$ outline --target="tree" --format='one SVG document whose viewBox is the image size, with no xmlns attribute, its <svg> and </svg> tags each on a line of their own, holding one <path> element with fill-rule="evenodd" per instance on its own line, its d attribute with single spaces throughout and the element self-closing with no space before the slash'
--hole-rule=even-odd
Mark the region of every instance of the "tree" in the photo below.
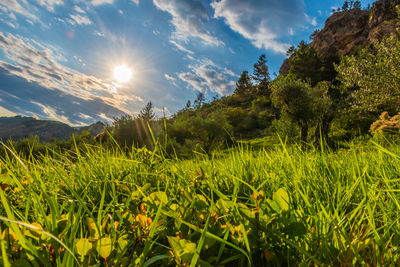
<svg viewBox="0 0 400 267">
<path fill-rule="evenodd" d="M 268 84 L 270 80 L 270 76 L 268 68 L 266 64 L 267 63 L 266 56 L 265 54 L 262 54 L 259 58 L 256 64 L 254 64 L 254 69 L 252 77 L 252 79 L 258 83 L 258 89 L 261 90 L 267 90 L 268 88 Z"/>
<path fill-rule="evenodd" d="M 249 75 L 248 76 L 248 71 L 243 71 L 238 80 L 236 84 L 235 94 L 243 94 L 251 90 L 253 86 L 251 82 L 251 79 Z"/>
<path fill-rule="evenodd" d="M 194 106 L 196 107 L 200 107 L 204 104 L 205 100 L 205 96 L 204 93 L 199 91 L 197 94 L 196 98 L 194 102 Z"/>
<path fill-rule="evenodd" d="M 394 112 L 400 111 L 400 74 L 399 70 L 400 54 L 400 41 L 395 35 L 378 42 L 376 41 L 372 43 L 372 47 L 367 47 L 361 50 L 357 56 L 348 56 L 343 58 L 340 64 L 336 66 L 339 76 L 340 81 L 349 88 L 354 88 L 351 94 L 352 100 L 352 107 L 364 114 L 369 113 L 375 115 L 380 115 L 383 111 Z"/>
<path fill-rule="evenodd" d="M 140 111 L 139 118 L 149 122 L 155 118 L 155 114 L 153 110 L 153 105 L 151 101 L 147 103 L 144 108 Z"/>
<path fill-rule="evenodd" d="M 353 8 L 356 9 L 361 10 L 361 2 L 359 1 L 355 1 L 353 4 Z"/>
<path fill-rule="evenodd" d="M 188 100 L 185 106 L 184 110 L 189 110 L 191 107 L 191 102 L 192 101 Z"/>
<path fill-rule="evenodd" d="M 346 0 L 346 2 L 345 0 L 342 6 L 342 10 L 344 11 L 348 11 L 350 7 L 349 5 L 349 1 Z"/>
<path fill-rule="evenodd" d="M 337 73 L 334 67 L 334 63 L 339 63 L 339 58 L 336 51 L 333 49 L 331 49 L 326 53 L 322 56 L 318 52 L 312 45 L 308 45 L 303 40 L 298 46 L 297 50 L 290 59 L 289 63 L 290 65 L 289 72 L 293 74 L 297 77 L 305 81 L 310 79 L 312 87 L 322 81 L 327 81 L 331 82 L 336 79 Z"/>
<path fill-rule="evenodd" d="M 290 46 L 286 53 L 287 58 L 288 57 L 291 57 L 296 51 L 296 47 L 294 46 Z"/>
<path fill-rule="evenodd" d="M 312 42 L 315 38 L 320 32 L 320 30 L 316 29 L 310 36 L 310 40 L 312 40 Z"/>
<path fill-rule="evenodd" d="M 282 113 L 299 126 L 301 131 L 300 138 L 303 143 L 307 142 L 309 122 L 313 117 L 312 99 L 309 93 L 310 91 L 310 84 L 301 80 L 296 78 L 293 74 L 289 74 L 286 76 L 280 76 L 271 83 L 272 99 L 274 106 L 280 108 Z"/>
<path fill-rule="evenodd" d="M 313 46 L 307 44 L 303 41 L 301 41 L 294 55 L 290 59 L 290 67 L 289 72 L 293 74 L 298 78 L 304 80 L 311 80 L 312 84 L 313 85 L 317 84 L 321 79 L 320 71 L 322 66 L 322 61 L 316 50 Z"/>
</svg>

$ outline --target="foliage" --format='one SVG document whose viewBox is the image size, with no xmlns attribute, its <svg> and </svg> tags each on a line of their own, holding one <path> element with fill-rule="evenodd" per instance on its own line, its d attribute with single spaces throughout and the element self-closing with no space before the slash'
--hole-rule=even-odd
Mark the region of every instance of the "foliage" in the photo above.
<svg viewBox="0 0 400 267">
<path fill-rule="evenodd" d="M 379 42 L 373 42 L 372 46 L 362 49 L 357 56 L 350 56 L 344 57 L 336 68 L 339 73 L 339 78 L 347 87 L 356 87 L 352 94 L 352 107 L 364 113 L 380 114 L 384 111 L 395 112 L 399 110 L 400 96 L 400 74 L 398 66 L 400 61 L 400 40 L 395 36 L 390 37 Z"/>
<path fill-rule="evenodd" d="M 186 155 L 190 154 L 194 151 L 204 151 L 209 154 L 211 151 L 219 148 L 229 141 L 229 132 L 231 131 L 231 127 L 222 111 L 217 110 L 206 115 L 204 117 L 193 112 L 189 112 L 175 118 L 175 119 L 168 129 L 169 136 L 175 140 L 176 149 Z"/>
<path fill-rule="evenodd" d="M 251 79 L 248 73 L 248 71 L 243 71 L 238 80 L 236 84 L 235 94 L 243 94 L 252 90 L 253 86 Z"/>
<path fill-rule="evenodd" d="M 281 76 L 276 79 L 271 85 L 272 93 L 271 97 L 274 105 L 280 108 L 282 113 L 299 126 L 301 130 L 301 141 L 306 142 L 307 140 L 308 126 L 310 119 L 312 119 L 314 115 L 312 111 L 312 103 L 310 93 L 310 84 L 298 79 L 294 75 L 290 74 L 286 76 Z"/>
<path fill-rule="evenodd" d="M 102 266 L 150 266 L 154 265 L 173 266 L 213 266 L 324 265 L 328 266 L 351 265 L 396 265 L 400 263 L 399 240 L 400 225 L 398 219 L 400 212 L 398 202 L 400 189 L 397 181 L 400 163 L 398 146 L 382 147 L 366 143 L 362 146 L 350 145 L 349 150 L 331 151 L 302 151 L 294 146 L 255 151 L 241 147 L 230 150 L 223 156 L 210 158 L 203 154 L 190 161 L 167 160 L 159 153 L 137 148 L 128 154 L 118 149 L 106 150 L 101 147 L 93 147 L 84 153 L 45 155 L 37 159 L 30 157 L 20 162 L 15 156 L 0 159 L 0 195 L 1 261 L 4 266 L 59 266 L 63 265 Z"/>
<path fill-rule="evenodd" d="M 254 65 L 254 69 L 253 73 L 252 78 L 257 84 L 257 88 L 261 91 L 265 91 L 269 89 L 268 84 L 270 80 L 270 76 L 268 68 L 266 63 L 267 63 L 266 55 L 262 54 Z"/>
<path fill-rule="evenodd" d="M 143 120 L 148 122 L 154 119 L 155 118 L 155 114 L 153 110 L 153 105 L 151 101 L 150 100 L 140 112 L 139 116 L 137 117 Z"/>
</svg>

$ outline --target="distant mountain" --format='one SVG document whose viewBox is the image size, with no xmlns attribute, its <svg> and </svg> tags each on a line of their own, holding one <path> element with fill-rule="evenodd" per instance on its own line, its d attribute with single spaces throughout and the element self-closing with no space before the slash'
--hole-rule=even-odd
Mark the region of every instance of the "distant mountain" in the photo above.
<svg viewBox="0 0 400 267">
<path fill-rule="evenodd" d="M 323 55 L 334 52 L 339 56 L 347 55 L 351 53 L 359 47 L 363 47 L 369 44 L 374 40 L 380 40 L 384 37 L 386 37 L 393 33 L 397 33 L 399 26 L 400 20 L 398 16 L 398 7 L 400 4 L 400 0 L 379 0 L 374 2 L 370 10 L 353 9 L 345 11 L 337 12 L 331 15 L 326 21 L 323 29 L 315 33 L 313 40 L 310 45 L 312 46 Z M 288 73 L 290 66 L 290 59 L 286 59 L 282 65 L 279 72 L 283 75 Z"/>
<path fill-rule="evenodd" d="M 94 136 L 95 136 L 104 130 L 104 125 L 101 121 L 88 126 L 77 128 L 72 127 L 64 123 L 48 120 L 40 120 L 30 117 L 14 116 L 16 117 L 0 117 L 0 139 L 6 140 L 7 139 L 11 139 L 16 141 L 31 136 L 39 136 L 40 140 L 45 141 L 49 141 L 53 138 L 56 138 L 62 140 L 68 139 L 72 134 L 78 134 L 84 131 L 88 131 Z"/>
</svg>

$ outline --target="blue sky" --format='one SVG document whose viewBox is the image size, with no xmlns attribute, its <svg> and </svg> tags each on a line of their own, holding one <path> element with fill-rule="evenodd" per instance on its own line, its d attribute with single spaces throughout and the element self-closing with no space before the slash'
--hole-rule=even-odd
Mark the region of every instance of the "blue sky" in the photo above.
<svg viewBox="0 0 400 267">
<path fill-rule="evenodd" d="M 214 96 L 230 95 L 233 91 L 236 80 L 243 70 L 252 71 L 252 66 L 261 54 L 266 54 L 271 74 L 277 73 L 285 57 L 285 52 L 290 45 L 296 45 L 302 40 L 308 41 L 311 33 L 316 29 L 322 28 L 333 7 L 341 6 L 343 1 L 328 0 L 118 0 L 0 0 L 0 116 L 8 116 L 17 114 L 61 121 L 76 126 L 92 123 L 99 120 L 106 121 L 124 114 L 136 114 L 148 101 L 152 101 L 158 114 L 171 114 L 182 108 L 188 100 L 193 101 L 198 91 L 203 91 L 210 100 Z M 116 66 L 126 65 L 132 72 L 132 78 L 127 82 L 120 82 L 112 75 Z M 365 0 L 361 3 L 365 6 L 374 1 Z"/>
</svg>

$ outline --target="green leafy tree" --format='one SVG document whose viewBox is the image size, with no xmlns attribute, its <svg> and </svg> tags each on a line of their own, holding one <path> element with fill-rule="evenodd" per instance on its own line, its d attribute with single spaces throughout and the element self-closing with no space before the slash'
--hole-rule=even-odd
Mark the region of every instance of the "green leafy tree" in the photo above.
<svg viewBox="0 0 400 267">
<path fill-rule="evenodd" d="M 312 106 L 312 99 L 310 95 L 310 84 L 297 78 L 293 74 L 279 77 L 271 83 L 272 95 L 271 94 L 273 103 L 276 107 L 280 108 L 282 113 L 299 126 L 301 132 L 300 137 L 302 142 L 307 142 L 309 124 L 313 117 L 314 116 Z"/>
<path fill-rule="evenodd" d="M 343 58 L 340 64 L 336 68 L 339 74 L 340 81 L 349 88 L 353 88 L 352 97 L 352 107 L 357 110 L 363 113 L 372 113 L 378 115 L 384 111 L 395 112 L 400 109 L 400 74 L 399 70 L 400 54 L 400 41 L 396 36 L 392 36 L 379 42 L 373 42 L 372 47 L 367 47 L 361 50 L 357 56 L 348 56 Z"/>
<path fill-rule="evenodd" d="M 295 53 L 291 58 L 289 64 L 290 62 L 290 67 L 289 72 L 293 74 L 298 78 L 304 80 L 311 80 L 312 85 L 316 85 L 320 81 L 322 80 L 321 73 L 322 61 L 315 48 L 309 45 L 302 41 L 298 46 Z"/>
</svg>

